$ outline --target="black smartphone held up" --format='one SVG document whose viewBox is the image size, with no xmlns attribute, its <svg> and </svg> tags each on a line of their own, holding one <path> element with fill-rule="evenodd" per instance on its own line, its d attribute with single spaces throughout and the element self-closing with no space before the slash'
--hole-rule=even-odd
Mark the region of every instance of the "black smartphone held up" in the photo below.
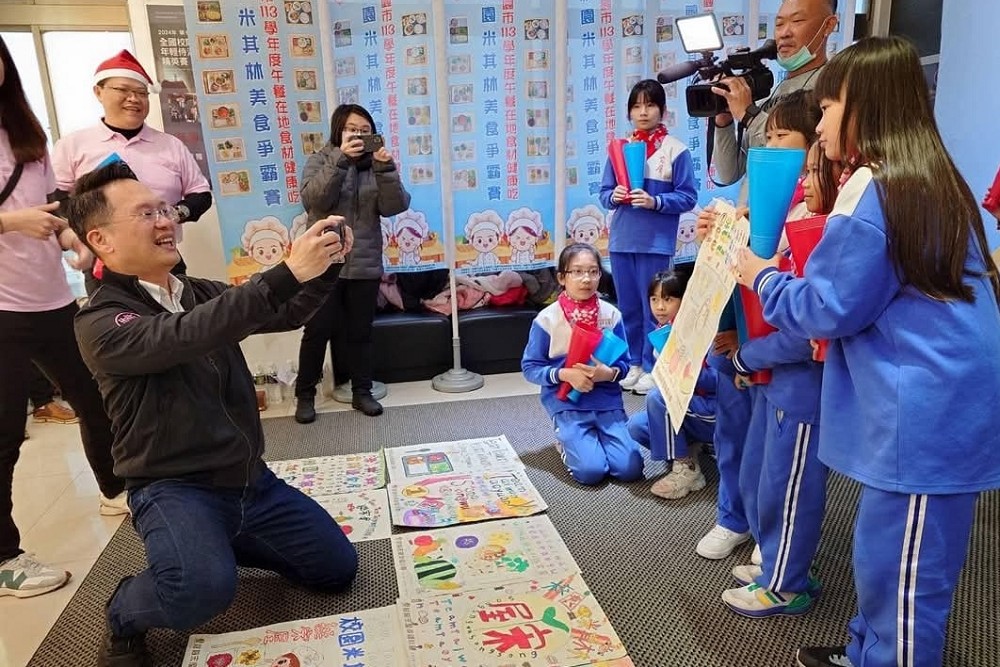
<svg viewBox="0 0 1000 667">
<path fill-rule="evenodd" d="M 363 149 L 365 153 L 374 153 L 384 147 L 384 138 L 379 134 L 373 134 L 369 135 L 360 135 L 359 137 L 363 142 Z"/>
<path fill-rule="evenodd" d="M 326 225 L 323 232 L 324 234 L 333 233 L 337 234 L 342 244 L 344 243 L 344 223 L 340 222 Z M 342 254 L 341 257 L 334 261 L 334 263 L 344 263 L 346 260 Z"/>
</svg>

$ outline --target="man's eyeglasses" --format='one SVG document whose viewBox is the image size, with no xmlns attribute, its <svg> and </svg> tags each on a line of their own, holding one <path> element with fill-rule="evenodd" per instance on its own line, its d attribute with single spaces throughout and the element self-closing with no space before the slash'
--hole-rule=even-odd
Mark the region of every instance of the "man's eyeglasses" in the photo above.
<svg viewBox="0 0 1000 667">
<path fill-rule="evenodd" d="M 107 85 L 103 87 L 114 91 L 121 96 L 126 99 L 132 96 L 141 99 L 145 99 L 149 97 L 149 92 L 145 90 L 133 88 L 129 88 Z"/>
<path fill-rule="evenodd" d="M 173 223 L 179 222 L 180 216 L 174 207 L 164 206 L 164 207 L 131 214 L 128 216 L 143 223 L 155 224 L 161 218 Z"/>
<path fill-rule="evenodd" d="M 584 278 L 588 278 L 592 280 L 598 280 L 603 273 L 598 269 L 582 270 L 584 269 L 571 269 L 564 272 L 564 275 L 570 276 L 576 280 L 583 280 Z"/>
<path fill-rule="evenodd" d="M 357 127 L 348 126 L 344 128 L 348 134 L 355 135 L 371 135 L 372 131 L 370 127 L 365 127 L 361 128 Z"/>
</svg>

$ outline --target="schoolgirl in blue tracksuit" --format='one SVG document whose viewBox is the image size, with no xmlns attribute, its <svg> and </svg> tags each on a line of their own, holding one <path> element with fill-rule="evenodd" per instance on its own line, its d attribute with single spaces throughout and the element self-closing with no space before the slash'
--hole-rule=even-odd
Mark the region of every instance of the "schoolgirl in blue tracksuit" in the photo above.
<svg viewBox="0 0 1000 667">
<path fill-rule="evenodd" d="M 633 365 L 621 384 L 624 389 L 647 393 L 653 386 L 652 376 L 647 376 L 653 365 L 652 347 L 647 338 L 655 323 L 645 296 L 647 287 L 656 273 L 670 268 L 675 250 L 679 215 L 693 209 L 698 198 L 691 155 L 684 143 L 670 136 L 662 123 L 666 102 L 663 86 L 653 80 L 643 80 L 634 86 L 628 98 L 629 117 L 635 128 L 632 139 L 647 142 L 646 176 L 642 185 L 633 184 L 632 193 L 618 185 L 609 160 L 604 172 L 600 195 L 602 205 L 612 213 L 609 244 L 612 271 L 618 303 L 624 318 L 629 352 Z"/>
<path fill-rule="evenodd" d="M 827 157 L 852 167 L 801 280 L 777 271 L 772 262 L 743 253 L 736 267 L 737 278 L 759 292 L 767 321 L 793 336 L 829 340 L 821 394 L 822 416 L 819 455 L 823 463 L 863 484 L 854 535 L 854 566 L 859 612 L 849 625 L 850 643 L 845 647 L 800 648 L 797 657 L 803 667 L 853 664 L 858 667 L 940 667 L 951 600 L 964 562 L 979 492 L 1000 487 L 1000 412 L 988 409 L 1000 400 L 1000 286 L 976 202 L 945 151 L 933 118 L 917 51 L 902 38 L 866 38 L 833 57 L 820 73 L 815 90 L 824 111 L 818 130 Z"/>
<path fill-rule="evenodd" d="M 557 279 L 564 288 L 557 301 L 540 312 L 532 324 L 522 360 L 522 372 L 528 381 L 541 386 L 541 402 L 554 423 L 561 456 L 573 478 L 582 484 L 597 484 L 609 475 L 622 481 L 633 481 L 642 478 L 643 462 L 638 446 L 628 433 L 626 416 L 619 381 L 627 371 L 629 363 L 627 354 L 612 366 L 579 364 L 572 368 L 565 368 L 574 323 L 611 330 L 622 339 L 625 334 L 620 313 L 615 307 L 599 299 L 596 293 L 600 276 L 600 257 L 594 246 L 578 243 L 565 247 L 558 260 Z M 577 402 L 558 399 L 557 393 L 562 382 L 568 382 L 582 393 Z"/>
</svg>

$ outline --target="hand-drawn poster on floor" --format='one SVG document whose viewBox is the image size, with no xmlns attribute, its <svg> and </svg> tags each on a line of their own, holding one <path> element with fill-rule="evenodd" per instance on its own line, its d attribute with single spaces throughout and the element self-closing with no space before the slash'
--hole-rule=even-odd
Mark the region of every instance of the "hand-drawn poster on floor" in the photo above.
<svg viewBox="0 0 1000 667">
<path fill-rule="evenodd" d="M 547 506 L 522 469 L 504 471 L 424 477 L 401 483 L 391 482 L 388 487 L 394 525 L 429 528 L 494 519 L 529 516 L 545 510 Z"/>
<path fill-rule="evenodd" d="M 505 436 L 501 435 L 496 437 L 492 437 L 387 448 L 385 452 L 390 481 L 400 482 L 408 478 L 455 473 L 479 472 L 523 467 L 518 456 Z"/>
<path fill-rule="evenodd" d="M 548 517 L 540 516 L 490 522 L 393 536 L 392 545 L 401 599 L 492 588 L 521 581 L 563 576 L 567 573 L 579 571 L 579 567 Z"/>
<path fill-rule="evenodd" d="M 749 238 L 749 224 L 745 217 L 737 219 L 735 208 L 718 200 L 715 205 L 718 216 L 715 227 L 702 244 L 682 304 L 673 324 L 670 336 L 653 369 L 654 380 L 664 396 L 672 426 L 677 431 L 683 420 L 705 357 L 717 332 L 721 315 L 732 294 L 736 284 L 732 271 L 737 250 L 747 247 Z"/>
<path fill-rule="evenodd" d="M 391 534 L 391 520 L 387 493 L 384 488 L 354 493 L 324 496 L 316 498 L 317 502 L 334 518 L 351 543 L 389 538 Z"/>
<path fill-rule="evenodd" d="M 561 578 L 549 578 L 482 591 L 399 602 L 410 667 L 442 667 L 446 665 L 462 665 L 468 667 L 498 667 L 512 665 L 519 667 L 576 667 L 625 658 L 626 651 L 607 617 L 577 572 Z"/>
<path fill-rule="evenodd" d="M 187 667 L 271 667 L 277 665 L 292 667 L 326 667 L 359 664 L 369 667 L 397 667 L 403 663 L 401 638 L 397 607 L 390 606 L 345 614 L 277 624 L 244 631 L 216 635 L 198 634 L 190 635 L 182 666 Z"/>
<path fill-rule="evenodd" d="M 385 487 L 385 470 L 383 454 L 379 451 L 365 453 L 318 457 L 269 462 L 267 465 L 278 477 L 307 495 L 316 498 L 324 496 L 356 492 Z"/>
</svg>

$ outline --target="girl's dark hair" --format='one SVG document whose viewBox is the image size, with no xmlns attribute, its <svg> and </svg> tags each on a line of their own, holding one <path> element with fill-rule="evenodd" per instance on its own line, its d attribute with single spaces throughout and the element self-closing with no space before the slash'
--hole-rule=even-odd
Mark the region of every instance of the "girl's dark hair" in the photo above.
<svg viewBox="0 0 1000 667">
<path fill-rule="evenodd" d="M 594 246 L 584 243 L 572 243 L 563 248 L 559 256 L 557 267 L 558 274 L 565 274 L 568 269 L 569 263 L 578 255 L 584 253 L 590 253 L 598 264 L 601 265 L 601 258 L 599 252 Z"/>
<path fill-rule="evenodd" d="M 839 163 L 832 161 L 826 157 L 825 152 L 819 145 L 814 143 L 810 150 L 815 150 L 817 154 L 817 178 L 819 194 L 824 210 L 816 213 L 827 214 L 831 211 L 836 199 L 838 192 L 839 180 L 841 171 Z M 807 164 L 809 159 L 807 154 Z"/>
<path fill-rule="evenodd" d="M 18 72 L 4 40 L 0 37 L 0 57 L 4 73 L 3 82 L 0 86 L 0 124 L 7 132 L 10 145 L 15 161 L 19 163 L 31 163 L 45 158 L 47 140 L 44 130 L 28 104 Z"/>
<path fill-rule="evenodd" d="M 686 290 L 691 275 L 688 271 L 676 269 L 657 273 L 653 278 L 648 287 L 647 299 L 657 295 L 661 297 L 671 297 L 682 299 Z"/>
<path fill-rule="evenodd" d="M 805 137 L 808 147 L 816 141 L 816 129 L 822 115 L 818 100 L 812 92 L 799 89 L 784 97 L 769 111 L 767 121 L 767 130 L 786 130 L 799 132 Z"/>
<path fill-rule="evenodd" d="M 974 289 L 964 282 L 969 245 L 973 238 L 999 300 L 1000 283 L 975 198 L 951 159 L 938 132 L 918 52 L 910 42 L 899 37 L 868 37 L 835 55 L 820 71 L 815 90 L 817 100 L 845 100 L 839 138 L 840 150 L 847 167 L 870 166 L 886 221 L 888 251 L 902 282 L 935 299 L 974 301 Z"/>
<path fill-rule="evenodd" d="M 641 98 L 644 98 L 658 107 L 662 118 L 665 113 L 666 101 L 665 91 L 663 85 L 652 79 L 642 80 L 635 84 L 630 93 L 627 102 L 629 112 L 639 102 Z"/>
<path fill-rule="evenodd" d="M 351 114 L 355 114 L 359 115 L 366 119 L 375 133 L 376 124 L 370 113 L 362 106 L 355 104 L 343 104 L 336 107 L 331 116 L 331 125 L 330 142 L 336 146 L 340 145 L 342 141 L 342 136 L 346 126 L 347 120 Z"/>
</svg>

